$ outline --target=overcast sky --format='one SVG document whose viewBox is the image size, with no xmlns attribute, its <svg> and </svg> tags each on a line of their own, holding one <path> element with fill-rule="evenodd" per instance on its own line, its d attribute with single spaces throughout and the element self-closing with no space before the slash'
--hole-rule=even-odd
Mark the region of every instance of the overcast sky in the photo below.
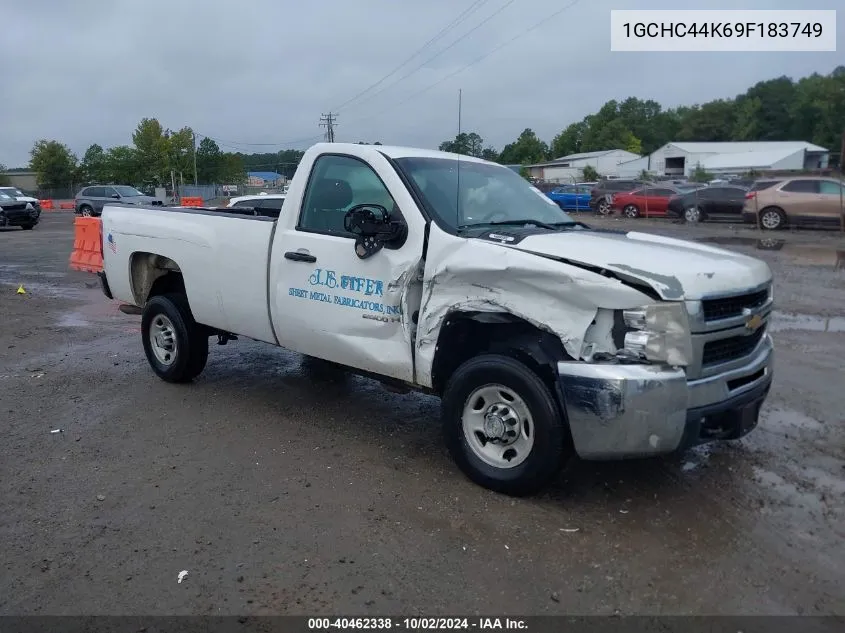
<svg viewBox="0 0 845 633">
<path fill-rule="evenodd" d="M 735 96 L 755 82 L 785 74 L 796 78 L 813 72 L 828 73 L 845 59 L 842 34 L 837 53 L 610 53 L 610 9 L 680 8 L 677 0 L 584 0 L 475 65 L 419 95 L 414 95 L 525 31 L 573 0 L 488 0 L 457 27 L 368 94 L 342 108 L 343 103 L 386 75 L 471 5 L 474 0 L 321 0 L 313 3 L 284 0 L 73 0 L 2 0 L 4 27 L 0 36 L 0 164 L 25 167 L 33 142 L 40 138 L 61 140 L 80 156 L 91 143 L 107 146 L 131 143 L 131 134 L 141 117 L 157 117 L 166 128 L 192 127 L 197 133 L 221 140 L 223 149 L 251 152 L 305 147 L 320 136 L 319 114 L 338 108 L 337 141 L 367 141 L 433 147 L 456 134 L 458 90 L 463 89 L 463 130 L 479 132 L 488 144 L 500 148 L 529 126 L 546 140 L 611 99 L 652 98 L 668 106 Z M 696 0 L 689 8 L 797 9 L 796 0 Z M 845 34 L 845 7 L 840 0 L 812 0 L 810 9 L 839 9 L 837 31 Z M 462 37 L 501 7 L 505 8 L 469 35 Z M 424 62 L 458 39 L 458 43 L 432 61 Z M 420 70 L 396 82 L 418 66 Z"/>
</svg>

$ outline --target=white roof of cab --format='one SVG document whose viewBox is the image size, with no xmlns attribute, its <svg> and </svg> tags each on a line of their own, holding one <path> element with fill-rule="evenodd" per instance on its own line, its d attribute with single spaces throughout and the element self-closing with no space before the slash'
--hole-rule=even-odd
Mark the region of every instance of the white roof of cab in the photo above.
<svg viewBox="0 0 845 633">
<path fill-rule="evenodd" d="M 363 148 L 372 149 L 383 153 L 391 158 L 407 158 L 411 157 L 422 158 L 433 158 L 450 159 L 471 162 L 487 163 L 498 165 L 497 163 L 491 163 L 482 159 L 459 154 L 427 149 L 384 145 L 360 145 L 356 143 L 318 143 L 310 148 L 321 152 L 340 151 L 350 151 L 354 149 L 359 151 Z"/>
</svg>

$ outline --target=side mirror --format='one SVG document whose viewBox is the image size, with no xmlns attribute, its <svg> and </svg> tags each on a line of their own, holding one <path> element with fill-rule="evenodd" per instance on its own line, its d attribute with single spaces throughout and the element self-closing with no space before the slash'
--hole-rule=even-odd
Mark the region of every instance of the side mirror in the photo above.
<svg viewBox="0 0 845 633">
<path fill-rule="evenodd" d="M 119 199 L 122 197 L 119 194 L 115 193 L 116 194 L 112 194 L 110 197 L 114 199 Z"/>
<path fill-rule="evenodd" d="M 344 219 L 344 229 L 355 236 L 355 251 L 359 258 L 364 259 L 369 258 L 384 247 L 393 248 L 400 248 L 407 237 L 407 226 L 403 221 L 394 219 L 384 206 L 371 204 L 360 204 L 346 212 Z"/>
</svg>

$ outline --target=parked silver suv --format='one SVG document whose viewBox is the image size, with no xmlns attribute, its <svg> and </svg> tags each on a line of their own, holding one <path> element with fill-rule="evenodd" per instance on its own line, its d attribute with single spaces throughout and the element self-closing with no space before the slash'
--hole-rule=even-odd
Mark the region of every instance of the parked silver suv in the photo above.
<svg viewBox="0 0 845 633">
<path fill-rule="evenodd" d="M 138 205 L 164 205 L 161 201 L 153 197 L 144 194 L 133 187 L 121 185 L 94 185 L 83 188 L 75 197 L 75 213 L 88 217 L 101 215 L 103 206 L 108 203 L 116 203 Z"/>
</svg>

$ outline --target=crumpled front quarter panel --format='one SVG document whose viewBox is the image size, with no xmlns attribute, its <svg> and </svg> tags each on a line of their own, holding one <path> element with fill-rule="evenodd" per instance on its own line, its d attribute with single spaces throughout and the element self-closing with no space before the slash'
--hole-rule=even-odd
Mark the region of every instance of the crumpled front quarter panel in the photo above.
<svg viewBox="0 0 845 633">
<path fill-rule="evenodd" d="M 432 224 L 427 252 L 416 344 L 417 382 L 423 386 L 432 387 L 432 371 L 440 329 L 449 315 L 456 312 L 509 313 L 559 337 L 569 355 L 575 359 L 579 358 L 585 334 L 596 315 L 598 308 L 627 309 L 649 302 L 647 296 L 615 280 L 561 262 L 481 239 L 468 239 L 449 235 Z"/>
</svg>

